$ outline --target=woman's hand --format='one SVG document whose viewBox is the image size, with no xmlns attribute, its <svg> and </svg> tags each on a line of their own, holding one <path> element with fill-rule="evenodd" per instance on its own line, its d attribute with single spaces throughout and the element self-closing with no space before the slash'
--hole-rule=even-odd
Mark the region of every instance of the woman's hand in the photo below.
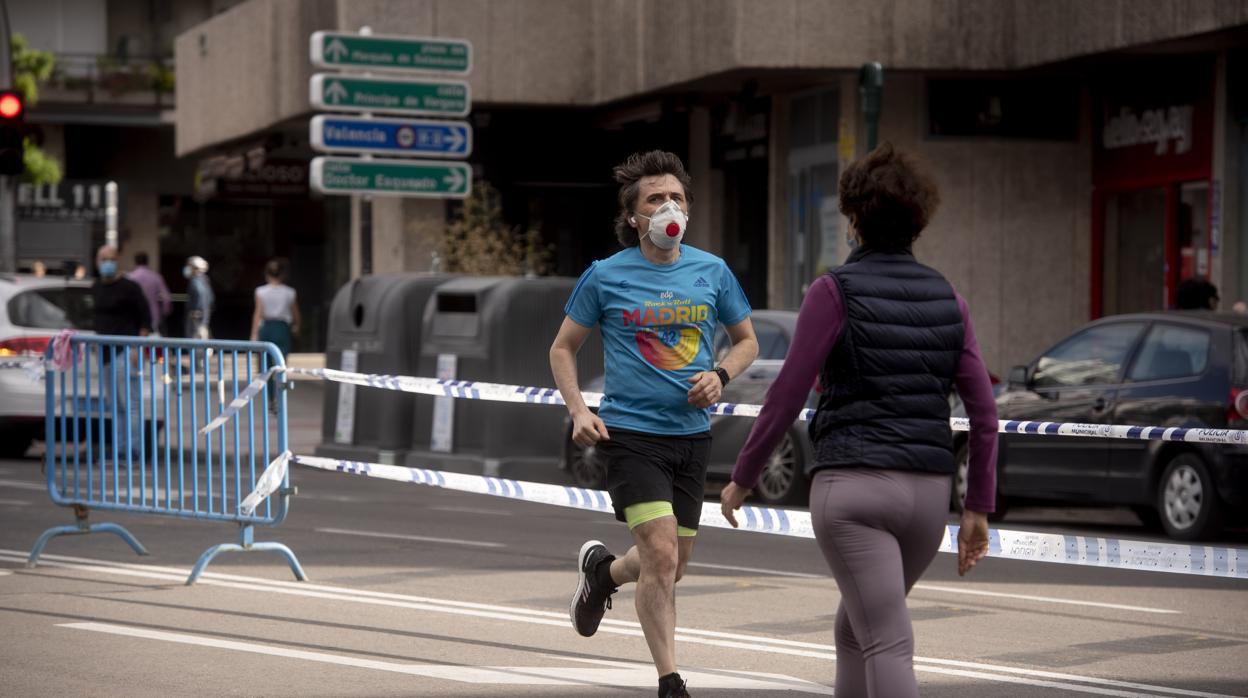
<svg viewBox="0 0 1248 698">
<path fill-rule="evenodd" d="M 963 576 L 988 554 L 989 544 L 989 538 L 987 514 L 970 510 L 963 510 L 958 536 L 958 574 Z"/>
<path fill-rule="evenodd" d="M 753 491 L 742 487 L 731 481 L 723 490 L 720 495 L 721 503 L 721 512 L 724 517 L 734 528 L 738 528 L 738 523 L 733 512 L 741 507 L 746 497 Z"/>
</svg>

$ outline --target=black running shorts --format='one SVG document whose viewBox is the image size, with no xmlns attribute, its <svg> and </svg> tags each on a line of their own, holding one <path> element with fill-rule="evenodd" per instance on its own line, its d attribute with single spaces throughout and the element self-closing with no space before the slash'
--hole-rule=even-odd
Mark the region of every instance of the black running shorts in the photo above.
<svg viewBox="0 0 1248 698">
<path fill-rule="evenodd" d="M 710 432 L 682 436 L 652 435 L 609 428 L 610 439 L 598 442 L 595 449 L 606 465 L 608 491 L 611 496 L 617 520 L 626 523 L 625 508 L 635 504 L 657 501 L 671 502 L 678 526 L 693 530 L 697 530 L 702 508 L 711 442 Z"/>
</svg>

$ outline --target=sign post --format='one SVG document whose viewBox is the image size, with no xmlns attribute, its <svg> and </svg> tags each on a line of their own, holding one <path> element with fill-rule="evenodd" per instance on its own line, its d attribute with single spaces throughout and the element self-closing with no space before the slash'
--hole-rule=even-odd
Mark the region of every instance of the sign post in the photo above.
<svg viewBox="0 0 1248 698">
<path fill-rule="evenodd" d="M 465 117 L 471 110 L 471 89 L 466 81 L 407 76 L 414 73 L 466 76 L 472 69 L 472 46 L 467 40 L 432 37 L 374 35 L 364 26 L 358 34 L 317 30 L 310 35 L 310 60 L 314 67 L 348 72 L 316 73 L 309 80 L 309 100 L 314 109 L 332 112 L 353 112 L 359 115 L 317 114 L 309 123 L 309 141 L 316 151 L 340 155 L 314 157 L 310 165 L 310 188 L 321 194 L 360 197 L 360 234 L 361 274 L 372 273 L 372 196 L 440 198 L 466 198 L 471 190 L 472 168 L 464 162 L 373 158 L 374 154 L 391 158 L 466 158 L 472 153 L 472 127 L 464 121 L 437 121 L 410 117 Z M 372 72 L 405 74 L 393 76 L 375 76 Z M 372 118 L 375 112 L 395 118 Z"/>
</svg>

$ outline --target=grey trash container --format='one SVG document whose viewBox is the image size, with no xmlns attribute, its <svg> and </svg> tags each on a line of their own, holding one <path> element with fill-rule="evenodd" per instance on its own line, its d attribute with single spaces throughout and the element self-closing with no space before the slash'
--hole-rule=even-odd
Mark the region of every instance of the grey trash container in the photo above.
<svg viewBox="0 0 1248 698">
<path fill-rule="evenodd" d="M 338 291 L 331 306 L 326 357 L 326 368 L 342 369 L 343 351 L 350 350 L 357 353 L 356 372 L 380 374 L 417 376 L 425 305 L 434 289 L 455 276 L 442 274 L 402 273 L 366 276 L 349 282 Z M 346 388 L 354 391 L 354 408 L 348 401 L 340 406 L 340 397 L 346 384 L 326 381 L 323 407 L 322 442 L 315 451 L 320 456 L 370 462 L 401 462 L 402 454 L 410 445 L 413 415 L 418 395 L 360 386 Z M 345 433 L 338 434 L 341 425 Z"/>
<path fill-rule="evenodd" d="M 459 277 L 436 287 L 425 308 L 419 375 L 435 377 L 440 353 L 456 356 L 456 379 L 527 386 L 555 388 L 549 362 L 549 349 L 564 317 L 563 308 L 577 281 L 573 278 Z M 422 398 L 415 409 L 411 447 L 406 456 L 408 466 L 440 468 L 476 474 L 549 481 L 563 477 L 558 469 L 563 450 L 565 407 L 558 405 L 519 404 L 463 399 L 454 399 L 451 452 L 434 451 L 431 447 L 435 399 Z M 578 373 L 583 382 L 602 374 L 602 343 L 596 330 L 578 353 Z"/>
</svg>

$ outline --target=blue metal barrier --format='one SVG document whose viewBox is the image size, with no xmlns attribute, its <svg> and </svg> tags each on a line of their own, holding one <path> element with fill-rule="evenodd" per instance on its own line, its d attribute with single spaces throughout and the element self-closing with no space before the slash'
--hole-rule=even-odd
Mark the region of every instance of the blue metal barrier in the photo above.
<svg viewBox="0 0 1248 698">
<path fill-rule="evenodd" d="M 255 487 L 258 475 L 273 459 L 287 450 L 287 377 L 279 371 L 274 377 L 275 395 L 268 386 L 216 431 L 201 436 L 200 431 L 252 382 L 266 377 L 271 367 L 285 368 L 280 351 L 272 343 L 75 335 L 64 340 L 70 342 L 68 366 L 46 372 L 46 470 L 48 490 L 53 503 L 74 508 L 77 524 L 45 530 L 33 547 L 26 565 L 33 568 L 47 542 L 56 536 L 105 532 L 118 535 L 142 556 L 148 552 L 124 527 L 111 523 L 87 523 L 89 509 L 155 514 L 239 524 L 239 544 L 223 543 L 203 552 L 186 583 L 193 584 L 217 553 L 229 551 L 274 551 L 283 555 L 298 580 L 308 579 L 293 552 L 280 542 L 254 542 L 254 526 L 274 526 L 284 521 L 293 491 L 286 473 L 278 490 L 250 513 L 240 512 L 240 503 Z M 47 354 L 50 363 L 56 345 L 50 345 Z"/>
</svg>

